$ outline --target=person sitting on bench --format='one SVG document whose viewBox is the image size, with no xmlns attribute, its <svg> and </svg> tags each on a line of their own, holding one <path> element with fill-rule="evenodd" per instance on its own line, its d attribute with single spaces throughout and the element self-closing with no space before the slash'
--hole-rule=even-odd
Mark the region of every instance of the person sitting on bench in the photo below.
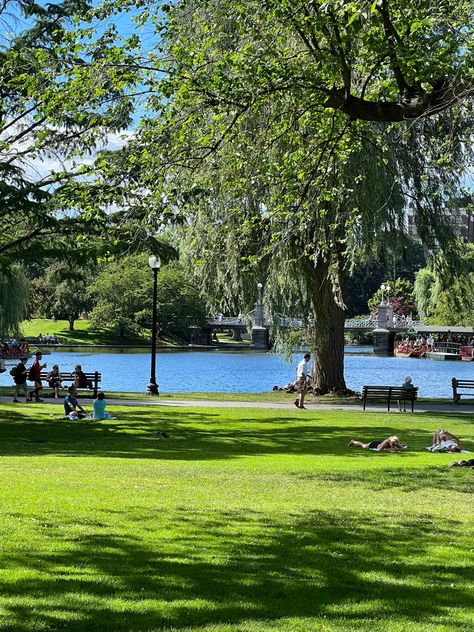
<svg viewBox="0 0 474 632">
<path fill-rule="evenodd" d="M 414 386 L 412 382 L 412 378 L 410 376 L 406 376 L 405 379 L 404 383 L 402 384 L 401 388 L 408 391 L 414 388 Z M 399 400 L 398 402 L 399 408 L 399 412 L 406 412 L 406 400 Z M 403 405 L 403 410 L 402 407 L 402 403 Z"/>
<path fill-rule="evenodd" d="M 93 388 L 93 384 L 87 377 L 83 371 L 81 365 L 77 365 L 72 373 L 72 376 L 74 380 L 74 385 L 76 389 L 81 388 L 81 389 L 86 388 Z"/>
<path fill-rule="evenodd" d="M 406 445 L 402 445 L 399 440 L 397 436 L 391 436 L 384 440 L 375 440 L 368 443 L 364 443 L 360 441 L 355 440 L 351 440 L 348 445 L 348 447 L 360 447 L 358 448 L 380 451 L 398 452 L 406 449 L 408 447 Z"/>
</svg>

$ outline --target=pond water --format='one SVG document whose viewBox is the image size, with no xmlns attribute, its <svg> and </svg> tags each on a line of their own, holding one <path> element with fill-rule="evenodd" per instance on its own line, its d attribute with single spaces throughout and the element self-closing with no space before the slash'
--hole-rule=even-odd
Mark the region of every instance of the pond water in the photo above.
<svg viewBox="0 0 474 632">
<path fill-rule="evenodd" d="M 243 352 L 219 351 L 162 352 L 157 355 L 157 379 L 161 392 L 255 392 L 270 391 L 274 385 L 282 386 L 295 380 L 295 367 L 300 358 L 296 356 L 291 363 L 285 363 L 283 358 L 271 353 L 247 351 Z M 359 391 L 364 384 L 402 384 L 406 375 L 412 376 L 414 384 L 420 387 L 419 395 L 423 397 L 452 397 L 451 380 L 453 376 L 462 379 L 474 379 L 474 362 L 448 361 L 386 357 L 380 357 L 373 354 L 370 347 L 346 347 L 345 370 L 347 387 Z M 103 374 L 102 387 L 104 391 L 145 392 L 150 377 L 150 354 L 127 349 L 108 352 L 91 350 L 76 352 L 56 350 L 44 358 L 50 368 L 56 362 L 63 371 L 71 371 L 77 362 L 87 371 L 97 370 Z M 11 385 L 13 380 L 7 372 L 0 375 L 0 385 Z"/>
</svg>

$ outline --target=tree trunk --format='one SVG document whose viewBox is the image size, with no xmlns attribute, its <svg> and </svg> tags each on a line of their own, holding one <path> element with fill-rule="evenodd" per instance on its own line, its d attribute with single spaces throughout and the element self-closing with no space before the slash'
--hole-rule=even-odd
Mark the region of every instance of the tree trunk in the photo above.
<svg viewBox="0 0 474 632">
<path fill-rule="evenodd" d="M 311 349 L 315 362 L 316 376 L 316 385 L 322 394 L 346 389 L 344 374 L 344 334 L 345 310 L 336 301 L 333 287 L 328 272 L 328 265 L 323 261 L 311 270 L 311 301 L 314 312 L 315 318 Z"/>
<path fill-rule="evenodd" d="M 69 327 L 69 331 L 74 331 L 74 328 L 75 318 L 76 317 L 72 316 L 68 318 Z"/>
</svg>

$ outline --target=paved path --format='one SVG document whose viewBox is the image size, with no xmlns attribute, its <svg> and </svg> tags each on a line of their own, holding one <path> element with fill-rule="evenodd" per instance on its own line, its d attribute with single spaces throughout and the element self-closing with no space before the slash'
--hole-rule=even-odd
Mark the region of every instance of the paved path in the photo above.
<svg viewBox="0 0 474 632">
<path fill-rule="evenodd" d="M 285 410 L 297 410 L 293 403 L 229 401 L 205 400 L 173 400 L 158 398 L 154 399 L 146 399 L 128 400 L 107 398 L 107 406 L 176 407 L 198 407 L 221 408 L 251 408 Z M 460 413 L 474 416 L 474 399 L 472 404 L 455 405 L 451 403 L 441 404 L 420 402 L 415 405 L 415 413 L 431 413 L 435 412 L 446 413 Z M 303 416 L 308 412 L 316 410 L 331 410 L 362 411 L 361 405 L 355 404 L 323 403 L 310 401 L 305 403 L 308 411 L 298 411 Z M 387 405 L 367 405 L 365 410 L 373 412 L 387 412 Z M 44 403 L 62 405 L 63 399 L 55 399 L 45 398 Z M 91 406 L 94 400 L 80 397 L 80 402 L 85 406 Z M 12 403 L 12 398 L 4 396 L 0 398 L 0 403 Z M 397 412 L 396 405 L 390 412 Z M 19 408 L 25 404 L 18 404 Z M 31 406 L 36 404 L 27 404 Z"/>
</svg>

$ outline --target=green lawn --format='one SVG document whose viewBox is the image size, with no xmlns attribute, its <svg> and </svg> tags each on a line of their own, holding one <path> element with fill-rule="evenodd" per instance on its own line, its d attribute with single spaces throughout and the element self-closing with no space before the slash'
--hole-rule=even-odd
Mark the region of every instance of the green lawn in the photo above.
<svg viewBox="0 0 474 632">
<path fill-rule="evenodd" d="M 268 631 L 417 631 L 472 630 L 473 584 L 472 471 L 447 467 L 453 456 L 426 453 L 433 428 L 444 427 L 466 439 L 466 447 L 474 451 L 474 433 L 470 416 L 460 413 L 423 415 L 327 411 L 146 408 L 114 408 L 118 421 L 61 421 L 57 405 L 7 405 L 0 407 L 2 447 L 0 521 L 2 553 L 0 567 L 0 630 L 75 630 L 126 631 L 179 630 L 207 632 Z M 395 433 L 411 447 L 403 454 L 382 454 L 346 448 L 349 438 L 374 439 Z M 156 434 L 165 429 L 168 439 Z"/>
<path fill-rule="evenodd" d="M 69 331 L 69 326 L 67 320 L 58 320 L 54 322 L 49 319 L 34 319 L 30 321 L 24 321 L 20 327 L 22 335 L 26 337 L 37 337 L 40 333 L 44 336 L 47 332 L 51 335 L 56 334 L 62 344 L 116 345 L 145 345 L 149 344 L 150 338 L 149 332 L 141 336 L 137 335 L 124 339 L 120 338 L 112 332 L 92 329 L 88 320 L 77 320 L 74 325 L 75 331 Z M 162 345 L 168 345 L 167 341 L 162 341 Z"/>
</svg>

